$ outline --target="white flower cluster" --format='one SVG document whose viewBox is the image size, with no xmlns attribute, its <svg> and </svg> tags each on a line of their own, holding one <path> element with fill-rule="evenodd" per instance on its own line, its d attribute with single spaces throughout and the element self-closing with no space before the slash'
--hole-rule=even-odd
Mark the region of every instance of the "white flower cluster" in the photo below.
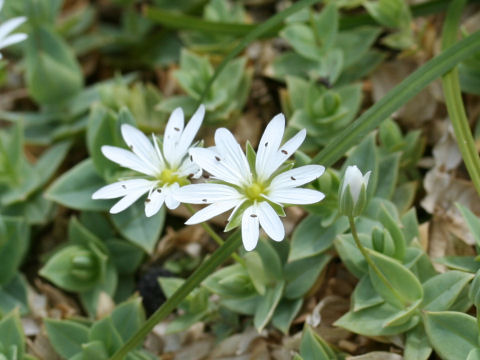
<svg viewBox="0 0 480 360">
<path fill-rule="evenodd" d="M 325 167 L 318 165 L 308 165 L 294 168 L 284 163 L 299 147 L 305 139 L 306 131 L 302 130 L 282 145 L 282 140 L 285 129 L 285 117 L 281 114 L 275 116 L 268 125 L 260 141 L 257 153 L 252 152 L 249 160 L 231 132 L 223 127 L 215 131 L 215 147 L 205 148 L 192 146 L 193 140 L 203 120 L 205 107 L 201 105 L 185 128 L 183 112 L 179 107 L 172 114 L 166 126 L 162 152 L 155 136 L 152 143 L 142 132 L 129 125 L 122 125 L 121 130 L 123 138 L 131 151 L 111 146 L 102 146 L 102 152 L 107 158 L 122 166 L 140 173 L 141 177 L 119 181 L 101 188 L 92 195 L 93 199 L 105 199 L 122 198 L 111 208 L 110 213 L 117 213 L 125 209 L 146 193 L 145 208 L 146 216 L 151 216 L 158 212 L 164 202 L 169 209 L 174 209 L 181 203 L 208 205 L 189 218 L 185 224 L 198 224 L 232 209 L 226 230 L 241 225 L 243 245 L 247 251 L 254 249 L 258 243 L 260 226 L 270 238 L 276 241 L 284 240 L 285 231 L 279 216 L 284 216 L 283 206 L 287 204 L 310 204 L 318 202 L 325 198 L 321 191 L 299 187 L 314 180 L 323 174 Z M 209 173 L 211 182 L 190 184 L 189 179 L 199 178 L 203 170 Z"/>
</svg>

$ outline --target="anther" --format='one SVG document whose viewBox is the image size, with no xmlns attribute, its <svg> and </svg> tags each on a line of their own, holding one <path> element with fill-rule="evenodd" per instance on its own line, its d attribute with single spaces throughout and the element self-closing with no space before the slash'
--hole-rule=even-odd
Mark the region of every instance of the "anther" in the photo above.
<svg viewBox="0 0 480 360">
<path fill-rule="evenodd" d="M 281 150 L 281 151 L 283 154 L 287 154 L 289 153 L 285 150 Z"/>
<path fill-rule="evenodd" d="M 148 197 L 145 201 L 145 203 L 149 203 L 151 201 Z"/>
<path fill-rule="evenodd" d="M 252 214 L 250 215 L 252 218 L 256 218 L 258 216 L 256 214 Z"/>
<path fill-rule="evenodd" d="M 295 182 L 296 178 L 292 176 L 291 176 L 291 180 L 294 180 Z"/>
<path fill-rule="evenodd" d="M 216 156 L 215 155 L 215 159 L 218 161 L 221 161 L 220 157 Z"/>
<path fill-rule="evenodd" d="M 177 127 L 174 127 L 175 132 L 176 131 L 180 131 L 181 130 Z"/>
<path fill-rule="evenodd" d="M 121 185 L 123 189 L 126 189 L 127 188 L 126 185 L 123 184 Z"/>
<path fill-rule="evenodd" d="M 202 199 L 203 202 L 207 202 L 207 199 Z"/>
</svg>

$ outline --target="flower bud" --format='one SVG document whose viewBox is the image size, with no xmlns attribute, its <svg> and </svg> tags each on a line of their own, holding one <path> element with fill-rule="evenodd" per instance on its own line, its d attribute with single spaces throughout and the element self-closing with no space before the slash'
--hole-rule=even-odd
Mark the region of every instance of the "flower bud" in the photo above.
<svg viewBox="0 0 480 360">
<path fill-rule="evenodd" d="M 363 176 L 357 166 L 348 166 L 345 172 L 343 182 L 340 187 L 339 196 L 339 209 L 341 213 L 347 216 L 357 216 L 361 214 L 367 202 L 366 190 L 371 172 L 370 170 Z"/>
</svg>

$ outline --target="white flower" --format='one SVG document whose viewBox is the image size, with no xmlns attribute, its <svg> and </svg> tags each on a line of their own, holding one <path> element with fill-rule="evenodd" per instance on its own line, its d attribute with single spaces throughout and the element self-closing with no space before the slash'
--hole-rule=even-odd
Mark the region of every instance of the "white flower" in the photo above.
<svg viewBox="0 0 480 360">
<path fill-rule="evenodd" d="M 341 186 L 339 195 L 340 201 L 340 211 L 345 214 L 348 215 L 356 216 L 360 214 L 365 206 L 366 202 L 366 190 L 371 172 L 369 170 L 364 176 L 356 165 L 348 166 L 345 172 L 342 186 Z M 347 188 L 350 190 L 346 193 Z"/>
<path fill-rule="evenodd" d="M 142 177 L 119 181 L 103 187 L 98 190 L 92 195 L 92 199 L 110 199 L 122 197 L 109 211 L 114 214 L 123 211 L 146 193 L 148 193 L 145 203 L 145 213 L 147 217 L 154 216 L 160 209 L 164 202 L 169 209 L 176 209 L 180 203 L 176 198 L 176 193 L 180 186 L 187 184 L 190 177 L 197 178 L 202 175 L 202 169 L 197 166 L 187 154 L 205 116 L 205 107 L 201 105 L 184 128 L 184 115 L 181 108 L 175 109 L 171 115 L 166 126 L 163 142 L 163 151 L 160 150 L 156 137 L 152 135 L 153 143 L 140 131 L 131 125 L 125 124 L 121 126 L 121 132 L 124 140 L 131 150 L 110 146 L 101 146 L 102 153 L 110 160 L 122 166 L 143 174 Z"/>
<path fill-rule="evenodd" d="M 9 19 L 4 23 L 0 25 L 0 50 L 6 47 L 22 41 L 26 39 L 27 35 L 23 33 L 18 33 L 11 35 L 9 34 L 26 21 L 26 17 L 22 16 L 21 17 L 17 17 Z M 0 0 L 0 11 L 4 4 L 4 0 Z M 3 57 L 0 53 L 0 59 Z"/>
<path fill-rule="evenodd" d="M 325 167 L 318 165 L 308 165 L 284 171 L 279 170 L 282 164 L 295 152 L 305 139 L 306 131 L 302 130 L 281 146 L 285 125 L 284 115 L 280 114 L 273 118 L 266 128 L 260 142 L 253 172 L 244 153 L 231 132 L 224 128 L 218 129 L 215 134 L 215 148 L 196 148 L 189 150 L 194 161 L 221 183 L 195 184 L 182 187 L 178 194 L 178 199 L 183 202 L 197 204 L 211 204 L 192 216 L 185 224 L 194 224 L 202 222 L 229 210 L 234 209 L 229 218 L 230 223 L 228 227 L 232 228 L 241 223 L 243 244 L 247 251 L 254 249 L 258 241 L 260 225 L 270 238 L 276 241 L 282 241 L 285 235 L 285 230 L 277 212 L 283 213 L 283 204 L 309 204 L 321 201 L 325 194 L 315 190 L 298 187 L 314 180 L 323 174 Z"/>
</svg>

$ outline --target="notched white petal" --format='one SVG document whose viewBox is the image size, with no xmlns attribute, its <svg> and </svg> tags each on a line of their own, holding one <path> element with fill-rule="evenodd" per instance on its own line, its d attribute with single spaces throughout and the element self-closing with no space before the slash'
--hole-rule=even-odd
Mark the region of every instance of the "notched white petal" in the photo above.
<svg viewBox="0 0 480 360">
<path fill-rule="evenodd" d="M 164 202 L 165 198 L 165 197 L 161 188 L 154 189 L 145 201 L 145 214 L 148 218 L 156 214 L 161 208 Z"/>
<path fill-rule="evenodd" d="M 191 225 L 200 223 L 206 221 L 227 211 L 231 209 L 236 206 L 238 202 L 234 201 L 224 201 L 222 202 L 217 202 L 210 205 L 202 209 L 197 212 L 184 223 L 187 225 Z"/>
<path fill-rule="evenodd" d="M 145 190 L 138 190 L 130 192 L 124 197 L 120 200 L 110 209 L 110 213 L 115 214 L 119 213 L 127 208 L 135 202 L 143 195 L 149 190 L 147 189 L 143 189 Z"/>
<path fill-rule="evenodd" d="M 261 226 L 270 238 L 275 241 L 282 241 L 285 236 L 285 230 L 283 224 L 280 219 L 278 215 L 272 207 L 266 202 L 262 202 L 257 205 L 258 210 L 258 214 L 259 220 Z"/>
<path fill-rule="evenodd" d="M 188 123 L 185 127 L 182 133 L 178 144 L 176 148 L 177 159 L 182 159 L 187 153 L 188 149 L 192 143 L 203 121 L 205 114 L 205 107 L 202 103 L 196 111 Z"/>
<path fill-rule="evenodd" d="M 106 145 L 101 147 L 101 150 L 105 157 L 121 166 L 128 168 L 132 170 L 137 171 L 150 176 L 155 176 L 155 172 L 136 155 L 131 152 L 121 148 Z"/>
<path fill-rule="evenodd" d="M 176 196 L 179 201 L 192 204 L 207 204 L 221 201 L 234 200 L 239 200 L 242 196 L 236 189 L 230 186 L 222 184 L 193 184 L 184 186 L 179 189 Z"/>
<path fill-rule="evenodd" d="M 260 140 L 257 152 L 256 162 L 255 166 L 258 176 L 262 179 L 267 179 L 269 175 L 265 173 L 266 166 L 269 161 L 277 152 L 282 140 L 284 132 L 285 126 L 285 118 L 283 114 L 278 114 L 270 121 L 265 130 Z"/>
<path fill-rule="evenodd" d="M 300 205 L 305 204 L 312 204 L 320 201 L 324 199 L 325 195 L 321 192 L 316 190 L 300 188 L 284 188 L 280 189 L 277 189 L 270 191 L 269 198 L 278 203 L 291 204 L 296 204 Z"/>
<path fill-rule="evenodd" d="M 194 162 L 209 173 L 216 178 L 235 185 L 241 185 L 241 179 L 232 172 L 225 164 L 225 159 L 222 159 L 221 155 L 210 149 L 200 148 L 194 148 L 190 150 L 190 154 Z"/>
<path fill-rule="evenodd" d="M 175 167 L 177 165 L 177 161 L 176 146 L 180 139 L 184 126 L 184 114 L 182 108 L 176 108 L 171 114 L 166 126 L 164 135 L 163 146 L 163 154 L 165 158 L 171 167 Z"/>
<path fill-rule="evenodd" d="M 157 169 L 161 166 L 161 161 L 158 157 L 154 147 L 146 135 L 142 132 L 136 128 L 128 124 L 123 124 L 121 127 L 122 136 L 129 148 L 141 159 L 146 163 L 148 163 L 152 170 Z"/>
<path fill-rule="evenodd" d="M 246 156 L 235 138 L 231 132 L 225 128 L 218 128 L 215 133 L 215 143 L 217 152 L 222 155 L 230 166 L 229 168 L 241 179 L 246 183 L 252 180 L 251 171 Z"/>
<path fill-rule="evenodd" d="M 92 194 L 92 199 L 111 199 L 121 197 L 126 195 L 130 192 L 139 190 L 143 188 L 145 192 L 154 185 L 154 182 L 144 179 L 133 179 L 129 180 L 121 181 L 104 186 Z"/>
<path fill-rule="evenodd" d="M 244 212 L 242 216 L 242 240 L 244 247 L 246 251 L 250 251 L 254 249 L 258 243 L 259 233 L 259 220 L 256 207 L 254 205 L 247 208 Z"/>
<path fill-rule="evenodd" d="M 325 167 L 320 165 L 306 165 L 286 171 L 276 176 L 272 181 L 270 185 L 270 189 L 289 188 L 301 186 L 310 182 L 316 179 L 322 175 L 325 171 Z"/>
</svg>

